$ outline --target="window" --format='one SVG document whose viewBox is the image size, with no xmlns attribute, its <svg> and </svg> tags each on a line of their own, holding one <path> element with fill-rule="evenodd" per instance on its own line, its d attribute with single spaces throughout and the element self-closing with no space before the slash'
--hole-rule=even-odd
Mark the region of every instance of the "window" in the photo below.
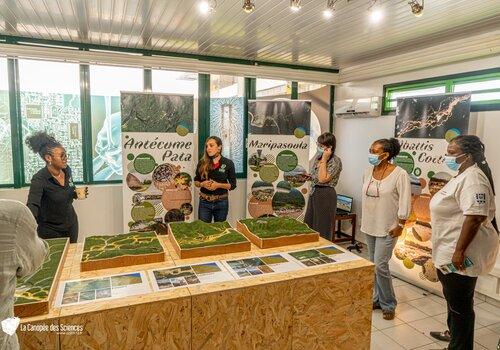
<svg viewBox="0 0 500 350">
<path fill-rule="evenodd" d="M 306 83 L 298 82 L 298 100 L 311 100 L 311 115 L 310 138 L 310 146 L 309 158 L 312 159 L 317 151 L 315 146 L 318 136 L 322 133 L 330 130 L 330 86 L 323 84 Z"/>
<path fill-rule="evenodd" d="M 403 97 L 449 93 L 471 92 L 471 111 L 500 110 L 500 69 L 493 69 L 491 70 L 472 72 L 435 78 L 422 81 L 407 82 L 403 83 L 384 86 L 385 96 L 384 109 L 384 113 L 392 112 L 396 109 L 398 97 Z"/>
<path fill-rule="evenodd" d="M 244 142 L 245 138 L 244 131 L 244 124 L 246 121 L 244 114 L 245 79 L 240 77 L 221 75 L 211 75 L 210 80 L 210 135 L 219 136 L 223 142 L 223 155 L 233 160 L 237 174 L 244 174 Z"/>
<path fill-rule="evenodd" d="M 7 63 L 7 59 L 3 58 L 0 58 L 0 185 L 8 185 L 14 183 L 13 172 L 13 168 L 12 149 L 10 120 L 9 97 L 8 80 Z"/>
<path fill-rule="evenodd" d="M 487 102 L 500 101 L 500 77 L 476 82 L 462 82 L 464 83 L 457 82 L 454 86 L 454 92 L 473 92 L 471 96 L 471 102 Z"/>
<path fill-rule="evenodd" d="M 392 111 L 396 109 L 397 105 L 397 98 L 416 96 L 433 95 L 446 93 L 446 88 L 445 84 L 442 84 L 438 86 L 426 87 L 416 87 L 408 89 L 392 90 L 388 91 L 386 95 L 385 106 L 384 106 L 386 111 Z"/>
<path fill-rule="evenodd" d="M 20 110 L 22 125 L 22 134 L 23 140 L 33 132 L 44 130 L 53 135 L 65 148 L 68 155 L 68 164 L 72 168 L 74 181 L 83 181 L 83 171 L 81 125 L 81 109 L 79 71 L 79 65 L 75 64 L 32 60 L 19 60 Z M 35 154 L 24 144 L 24 159 L 25 181 L 29 182 L 34 174 L 45 165 L 39 154 Z"/>
<path fill-rule="evenodd" d="M 271 100 L 278 98 L 291 98 L 291 81 L 275 80 L 270 79 L 266 79 L 256 78 L 256 93 L 257 99 Z"/>
<path fill-rule="evenodd" d="M 138 68 L 113 67 L 109 66 L 90 66 L 91 119 L 92 127 L 92 155 L 93 177 L 93 181 L 101 181 L 122 180 L 121 128 L 120 91 L 143 91 L 143 70 Z"/>
</svg>

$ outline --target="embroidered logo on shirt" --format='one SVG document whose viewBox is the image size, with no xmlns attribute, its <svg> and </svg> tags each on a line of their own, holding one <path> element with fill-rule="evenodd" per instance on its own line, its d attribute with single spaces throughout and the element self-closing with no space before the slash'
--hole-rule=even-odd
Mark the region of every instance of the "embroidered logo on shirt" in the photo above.
<svg viewBox="0 0 500 350">
<path fill-rule="evenodd" d="M 482 205 L 482 204 L 486 204 L 486 195 L 483 193 L 476 193 L 475 195 L 475 199 L 476 203 Z"/>
<path fill-rule="evenodd" d="M 220 172 L 225 172 L 226 164 L 222 164 L 219 169 Z"/>
</svg>

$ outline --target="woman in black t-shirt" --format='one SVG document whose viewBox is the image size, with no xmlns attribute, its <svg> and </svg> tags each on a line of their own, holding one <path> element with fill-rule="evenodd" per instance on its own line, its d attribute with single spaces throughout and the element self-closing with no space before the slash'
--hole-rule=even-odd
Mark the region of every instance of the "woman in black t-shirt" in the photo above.
<svg viewBox="0 0 500 350">
<path fill-rule="evenodd" d="M 69 237 L 71 243 L 76 243 L 78 238 L 78 221 L 76 213 L 73 207 L 73 199 L 77 198 L 73 181 L 71 169 L 67 164 L 67 154 L 64 148 L 54 137 L 49 135 L 44 132 L 38 132 L 26 138 L 26 144 L 45 161 L 46 166 L 41 169 L 32 177 L 30 187 L 28 198 L 27 205 L 33 214 L 38 224 L 37 231 L 39 236 L 44 239 L 50 238 Z M 88 194 L 86 188 L 84 198 Z"/>
<path fill-rule="evenodd" d="M 205 150 L 204 155 L 197 166 L 195 179 L 195 186 L 200 188 L 200 201 L 199 205 L 198 218 L 205 222 L 220 222 L 227 220 L 228 210 L 228 191 L 236 188 L 236 179 L 234 163 L 229 159 L 222 156 L 222 141 L 219 137 L 211 136 L 205 141 Z"/>
</svg>

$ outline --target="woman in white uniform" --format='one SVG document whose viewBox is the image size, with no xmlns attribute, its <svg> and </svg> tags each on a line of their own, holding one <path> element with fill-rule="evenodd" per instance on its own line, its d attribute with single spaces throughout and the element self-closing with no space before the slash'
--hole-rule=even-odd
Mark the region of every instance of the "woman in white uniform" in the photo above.
<svg viewBox="0 0 500 350">
<path fill-rule="evenodd" d="M 365 233 L 369 252 L 370 259 L 376 265 L 373 299 L 373 309 L 382 309 L 383 319 L 390 320 L 394 318 L 397 302 L 393 288 L 391 275 L 389 269 L 389 261 L 398 238 L 401 234 L 411 209 L 411 187 L 409 175 L 405 170 L 391 163 L 392 159 L 400 153 L 400 145 L 397 139 L 392 138 L 377 140 L 371 146 L 368 159 L 371 166 L 365 170 L 363 189 L 361 231 Z"/>
<path fill-rule="evenodd" d="M 430 201 L 433 252 L 432 257 L 438 272 L 438 277 L 442 285 L 448 308 L 448 326 L 451 339 L 448 349 L 473 349 L 474 335 L 474 291 L 478 275 L 488 274 L 494 267 L 498 250 L 498 229 L 495 218 L 494 186 L 491 172 L 484 155 L 484 145 L 476 135 L 462 135 L 453 139 L 448 146 L 445 162 L 451 170 L 458 171 L 458 175 L 452 178 Z"/>
</svg>

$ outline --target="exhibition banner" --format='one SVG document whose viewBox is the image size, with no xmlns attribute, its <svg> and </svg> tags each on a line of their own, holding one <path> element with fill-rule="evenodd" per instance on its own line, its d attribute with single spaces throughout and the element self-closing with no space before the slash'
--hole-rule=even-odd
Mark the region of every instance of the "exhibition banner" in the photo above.
<svg viewBox="0 0 500 350">
<path fill-rule="evenodd" d="M 248 105 L 248 128 L 247 149 L 248 153 L 247 178 L 247 217 L 254 218 L 273 215 L 282 217 L 287 216 L 303 220 L 309 191 L 307 176 L 309 172 L 309 145 L 311 106 L 311 101 L 289 100 L 249 100 Z"/>
<path fill-rule="evenodd" d="M 180 95 L 121 92 L 122 131 L 123 183 L 123 210 L 125 231 L 149 231 L 154 230 L 158 233 L 167 233 L 167 222 L 176 221 L 191 220 L 193 216 L 192 195 L 195 166 L 195 137 L 193 133 L 193 117 L 194 99 L 192 95 Z"/>
<path fill-rule="evenodd" d="M 441 189 L 456 173 L 450 170 L 444 163 L 444 159 L 449 141 L 456 136 L 467 133 L 469 124 L 470 102 L 470 94 L 447 94 L 407 98 L 400 98 L 397 103 L 395 133 L 401 144 L 401 153 L 395 158 L 395 163 L 403 168 L 410 174 L 412 189 L 412 210 L 410 218 L 397 242 L 390 264 L 390 268 L 392 273 L 402 279 L 430 291 L 441 293 L 441 286 L 438 282 L 437 272 L 432 260 L 432 247 L 431 240 L 432 230 L 430 218 L 429 202 L 433 195 Z"/>
</svg>

